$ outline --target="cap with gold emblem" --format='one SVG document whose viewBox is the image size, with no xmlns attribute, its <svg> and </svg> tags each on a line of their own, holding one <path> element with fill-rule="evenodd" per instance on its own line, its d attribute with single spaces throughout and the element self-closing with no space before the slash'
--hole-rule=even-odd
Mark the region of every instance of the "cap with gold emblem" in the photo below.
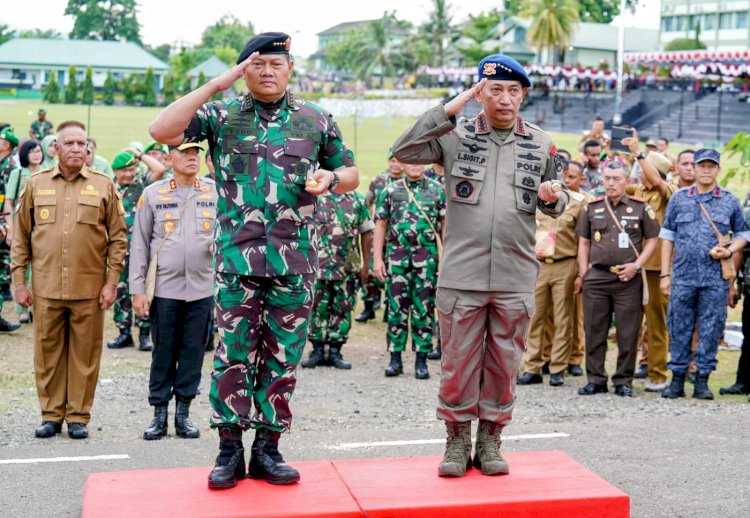
<svg viewBox="0 0 750 518">
<path fill-rule="evenodd" d="M 519 81 L 523 87 L 530 87 L 531 83 L 529 77 L 521 64 L 514 59 L 508 56 L 500 54 L 494 54 L 483 58 L 478 67 L 478 82 L 483 79 L 498 80 L 512 80 Z"/>
</svg>

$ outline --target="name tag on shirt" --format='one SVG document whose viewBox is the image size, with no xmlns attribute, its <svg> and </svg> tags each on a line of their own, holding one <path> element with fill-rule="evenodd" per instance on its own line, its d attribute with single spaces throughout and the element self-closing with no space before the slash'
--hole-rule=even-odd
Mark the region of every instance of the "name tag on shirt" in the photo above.
<svg viewBox="0 0 750 518">
<path fill-rule="evenodd" d="M 620 232 L 618 235 L 618 247 L 621 249 L 627 249 L 629 246 L 629 241 L 628 234 L 625 232 Z"/>
</svg>

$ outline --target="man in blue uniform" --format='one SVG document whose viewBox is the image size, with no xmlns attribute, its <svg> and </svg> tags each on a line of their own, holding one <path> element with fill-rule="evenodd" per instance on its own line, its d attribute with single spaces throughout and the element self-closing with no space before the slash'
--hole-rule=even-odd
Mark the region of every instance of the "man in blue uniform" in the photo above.
<svg viewBox="0 0 750 518">
<path fill-rule="evenodd" d="M 694 185 L 675 193 L 668 204 L 663 226 L 659 236 L 662 240 L 661 291 L 670 298 L 667 320 L 670 338 L 670 361 L 667 365 L 673 375 L 670 386 L 661 393 L 666 398 L 685 397 L 684 384 L 689 364 L 693 329 L 698 321 L 699 345 L 694 357 L 698 370 L 693 397 L 700 399 L 713 399 L 713 394 L 708 387 L 709 374 L 715 369 L 718 344 L 726 319 L 729 285 L 734 279 L 722 274 L 720 260 L 731 258 L 733 254 L 742 252 L 750 236 L 739 200 L 732 193 L 716 185 L 720 170 L 720 157 L 717 151 L 710 149 L 701 149 L 694 154 L 696 180 Z M 733 240 L 726 244 L 720 244 L 715 230 L 724 235 L 733 233 Z"/>
</svg>

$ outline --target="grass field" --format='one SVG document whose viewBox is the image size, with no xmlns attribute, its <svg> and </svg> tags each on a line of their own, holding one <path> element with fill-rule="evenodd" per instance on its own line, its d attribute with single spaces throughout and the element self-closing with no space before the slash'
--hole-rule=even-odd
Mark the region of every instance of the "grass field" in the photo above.
<svg viewBox="0 0 750 518">
<path fill-rule="evenodd" d="M 56 124 L 64 120 L 77 119 L 86 123 L 90 134 L 97 140 L 98 154 L 111 161 L 115 154 L 129 143 L 136 140 L 146 144 L 151 140 L 146 129 L 162 108 L 109 106 L 99 105 L 91 106 L 90 114 L 88 105 L 46 105 L 49 119 Z M 394 117 L 387 121 L 383 118 L 358 119 L 356 126 L 352 117 L 336 117 L 347 145 L 355 151 L 361 175 L 361 191 L 365 190 L 371 179 L 386 168 L 386 154 L 394 140 L 413 122 L 414 118 Z M 10 122 L 19 136 L 28 136 L 29 125 L 36 117 L 36 113 L 41 104 L 35 101 L 0 101 L 0 121 Z M 573 151 L 577 149 L 580 134 L 551 133 L 557 147 Z M 746 189 L 745 185 L 735 182 L 729 186 L 740 198 L 744 197 Z M 739 158 L 735 157 L 722 164 L 724 171 L 739 165 Z M 676 145 L 669 148 L 674 154 L 678 153 L 683 147 Z"/>
</svg>

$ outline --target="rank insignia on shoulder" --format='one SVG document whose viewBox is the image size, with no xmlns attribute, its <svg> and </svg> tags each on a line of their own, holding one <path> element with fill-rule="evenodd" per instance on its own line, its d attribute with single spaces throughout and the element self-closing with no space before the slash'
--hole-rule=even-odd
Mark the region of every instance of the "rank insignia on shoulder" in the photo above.
<svg viewBox="0 0 750 518">
<path fill-rule="evenodd" d="M 652 207 L 648 206 L 647 206 L 645 210 L 648 215 L 652 220 L 655 219 L 656 219 L 656 215 Z"/>
</svg>

